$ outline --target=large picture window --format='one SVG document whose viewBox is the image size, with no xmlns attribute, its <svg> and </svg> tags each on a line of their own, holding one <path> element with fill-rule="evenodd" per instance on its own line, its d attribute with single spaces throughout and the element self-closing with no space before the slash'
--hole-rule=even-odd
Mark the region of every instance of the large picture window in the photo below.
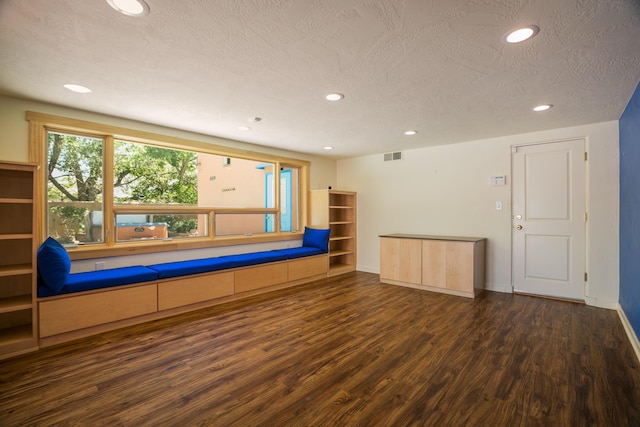
<svg viewBox="0 0 640 427">
<path fill-rule="evenodd" d="M 301 176 L 308 166 L 307 162 L 253 153 L 250 157 L 239 150 L 212 145 L 210 150 L 203 144 L 183 140 L 166 142 L 160 134 L 157 139 L 141 138 L 138 131 L 130 131 L 130 137 L 121 129 L 96 124 L 95 129 L 85 122 L 77 122 L 77 126 L 69 126 L 68 119 L 58 127 L 55 120 L 30 120 L 33 135 L 43 135 L 42 140 L 31 140 L 32 158 L 42 158 L 41 163 L 45 164 L 46 199 L 44 215 L 47 235 L 70 247 L 116 247 L 121 244 L 173 241 L 205 241 L 220 238 L 250 238 L 254 236 L 273 236 L 300 231 L 303 212 L 301 205 L 303 186 Z"/>
</svg>

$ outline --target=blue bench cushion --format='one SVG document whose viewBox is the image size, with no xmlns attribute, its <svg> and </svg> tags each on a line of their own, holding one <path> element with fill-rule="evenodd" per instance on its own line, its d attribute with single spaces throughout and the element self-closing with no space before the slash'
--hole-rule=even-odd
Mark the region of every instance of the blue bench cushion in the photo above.
<svg viewBox="0 0 640 427">
<path fill-rule="evenodd" d="M 142 266 L 131 266 L 112 269 L 94 271 L 70 274 L 67 278 L 60 290 L 56 292 L 47 286 L 40 286 L 38 289 L 38 296 L 41 297 L 78 292 L 144 282 L 156 280 L 158 277 L 158 273 L 152 269 Z"/>
<path fill-rule="evenodd" d="M 314 247 L 298 247 L 294 248 L 290 248 L 277 250 L 272 251 L 284 254 L 287 256 L 287 259 L 293 259 L 310 256 L 319 255 L 325 253 L 322 249 Z"/>
<path fill-rule="evenodd" d="M 287 255 L 283 253 L 278 253 L 278 251 L 264 251 L 262 252 L 257 252 L 242 254 L 232 255 L 221 257 L 230 260 L 235 268 L 249 266 L 266 263 L 287 260 Z"/>
<path fill-rule="evenodd" d="M 157 272 L 159 280 L 160 279 L 176 277 L 186 275 L 202 273 L 220 270 L 224 269 L 233 268 L 232 260 L 226 259 L 228 257 L 220 257 L 218 258 L 212 258 L 200 259 L 181 261 L 150 265 L 149 268 Z"/>
<path fill-rule="evenodd" d="M 288 259 L 286 254 L 272 254 L 270 250 L 269 252 L 261 252 L 200 259 L 173 262 L 151 265 L 148 267 L 158 272 L 158 278 L 162 279 L 194 274 L 204 273 L 226 269 L 254 265 L 263 263 L 279 261 Z"/>
<path fill-rule="evenodd" d="M 301 247 L 251 253 L 165 263 L 146 266 L 138 266 L 69 274 L 61 287 L 57 291 L 39 279 L 38 296 L 44 297 L 123 285 L 177 277 L 226 269 L 243 267 L 298 258 L 326 253 L 323 249 L 316 247 L 306 247 Z"/>
</svg>

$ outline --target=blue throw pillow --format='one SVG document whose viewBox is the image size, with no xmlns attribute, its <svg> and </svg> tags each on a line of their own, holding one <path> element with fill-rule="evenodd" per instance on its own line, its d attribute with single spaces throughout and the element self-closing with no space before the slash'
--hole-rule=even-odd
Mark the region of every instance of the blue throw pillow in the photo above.
<svg viewBox="0 0 640 427">
<path fill-rule="evenodd" d="M 67 252 L 63 246 L 53 238 L 48 237 L 40 247 L 37 252 L 37 269 L 41 280 L 50 288 L 56 292 L 61 290 L 69 274 L 71 263 Z"/>
<path fill-rule="evenodd" d="M 303 247 L 315 247 L 320 249 L 324 251 L 324 252 L 328 252 L 328 248 L 330 233 L 330 229 L 316 229 L 305 227 L 303 238 Z"/>
</svg>

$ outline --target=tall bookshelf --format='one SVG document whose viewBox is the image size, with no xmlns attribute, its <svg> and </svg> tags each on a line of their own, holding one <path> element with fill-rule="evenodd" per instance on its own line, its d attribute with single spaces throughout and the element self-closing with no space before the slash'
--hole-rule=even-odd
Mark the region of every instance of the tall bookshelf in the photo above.
<svg viewBox="0 0 640 427">
<path fill-rule="evenodd" d="M 327 190 L 312 190 L 310 196 L 310 214 L 309 221 L 310 227 L 323 228 L 331 228 L 329 247 L 329 267 L 328 276 L 333 276 L 355 271 L 356 267 L 356 193 L 352 192 L 326 189 Z"/>
<path fill-rule="evenodd" d="M 36 253 L 35 212 L 35 176 L 36 166 L 27 164 L 0 162 L 0 255 L 0 317 L 0 360 L 9 357 L 37 349 Z"/>
</svg>

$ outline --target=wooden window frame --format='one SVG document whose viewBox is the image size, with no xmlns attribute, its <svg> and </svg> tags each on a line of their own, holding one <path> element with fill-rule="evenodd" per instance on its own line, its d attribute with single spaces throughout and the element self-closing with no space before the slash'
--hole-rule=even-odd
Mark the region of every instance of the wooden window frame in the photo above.
<svg viewBox="0 0 640 427">
<path fill-rule="evenodd" d="M 47 132 L 52 131 L 101 138 L 106 142 L 104 171 L 103 206 L 105 218 L 109 218 L 118 213 L 163 212 L 181 213 L 180 211 L 207 214 L 209 222 L 208 226 L 209 236 L 161 241 L 127 242 L 115 242 L 115 233 L 108 221 L 104 221 L 105 242 L 68 248 L 69 254 L 72 260 L 181 250 L 236 245 L 293 240 L 301 238 L 307 218 L 307 196 L 309 188 L 309 172 L 310 162 L 303 160 L 197 141 L 154 133 L 75 119 L 27 111 L 26 118 L 29 124 L 29 161 L 38 165 L 36 188 L 37 212 L 37 238 L 41 242 L 47 238 L 47 197 Z M 292 232 L 280 232 L 280 174 L 274 174 L 274 186 L 275 208 L 255 208 L 177 207 L 165 207 L 153 205 L 137 206 L 115 205 L 113 200 L 112 161 L 113 157 L 112 142 L 118 139 L 166 148 L 193 151 L 201 153 L 237 158 L 274 164 L 275 171 L 284 165 L 299 168 L 300 173 L 299 194 L 299 207 L 300 223 L 299 230 Z M 249 235 L 215 236 L 214 219 L 216 213 L 264 213 L 275 214 L 276 231 L 270 233 Z"/>
</svg>

